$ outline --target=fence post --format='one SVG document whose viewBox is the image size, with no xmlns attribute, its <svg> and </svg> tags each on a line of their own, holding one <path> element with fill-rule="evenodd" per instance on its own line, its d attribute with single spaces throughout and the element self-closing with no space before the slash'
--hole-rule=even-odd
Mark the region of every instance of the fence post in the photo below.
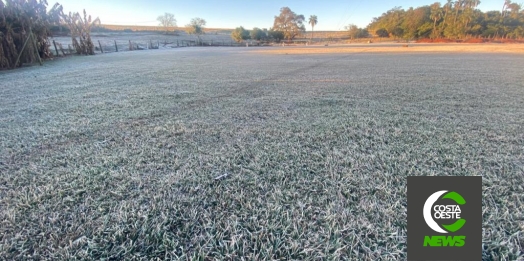
<svg viewBox="0 0 524 261">
<path fill-rule="evenodd" d="M 153 44 L 151 39 L 150 42 L 150 49 L 153 49 Z"/>
<path fill-rule="evenodd" d="M 101 45 L 100 40 L 98 40 L 99 46 L 102 54 L 103 52 L 104 54 L 104 52 Z"/>
<path fill-rule="evenodd" d="M 159 40 L 157 40 L 157 45 L 159 50 L 160 43 L 159 45 Z"/>
<path fill-rule="evenodd" d="M 22 50 L 18 55 L 17 59 L 15 63 L 15 67 L 17 66 L 20 60 L 20 58 L 22 54 L 25 49 L 28 42 L 31 36 L 32 35 L 28 35 L 28 36 L 22 48 Z"/>
<path fill-rule="evenodd" d="M 133 50 L 133 46 L 130 40 L 129 41 L 129 50 L 132 51 Z"/>
<path fill-rule="evenodd" d="M 179 40 L 177 38 L 177 47 L 179 47 Z"/>
<path fill-rule="evenodd" d="M 66 55 L 61 44 L 57 45 L 59 46 L 59 48 L 65 58 Z"/>
<path fill-rule="evenodd" d="M 115 39 L 114 41 L 116 52 L 118 52 L 118 47 Z"/>
<path fill-rule="evenodd" d="M 68 50 L 70 55 L 74 54 L 73 53 L 72 48 L 71 50 L 71 46 L 72 45 L 68 44 Z"/>
<path fill-rule="evenodd" d="M 59 56 L 59 54 L 57 46 L 55 40 L 53 40 L 54 48 L 55 46 L 56 55 Z"/>
<path fill-rule="evenodd" d="M 31 30 L 31 34 L 30 32 L 34 45 L 36 54 L 40 65 L 43 65 L 42 58 L 41 60 L 40 54 L 38 48 L 37 41 L 34 35 Z"/>
</svg>

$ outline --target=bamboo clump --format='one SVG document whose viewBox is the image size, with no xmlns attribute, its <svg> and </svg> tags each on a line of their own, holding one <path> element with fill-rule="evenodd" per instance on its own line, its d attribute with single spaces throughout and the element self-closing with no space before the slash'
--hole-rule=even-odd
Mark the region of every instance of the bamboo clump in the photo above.
<svg viewBox="0 0 524 261">
<path fill-rule="evenodd" d="M 78 13 L 74 13 L 64 14 L 62 6 L 57 3 L 47 12 L 48 5 L 46 0 L 2 0 L 0 3 L 0 70 L 11 69 L 19 67 L 26 63 L 30 63 L 39 62 L 41 65 L 43 60 L 54 57 L 50 47 L 52 43 L 48 40 L 51 35 L 50 27 L 66 23 L 70 30 L 74 52 L 85 55 L 94 55 L 94 45 L 92 41 L 90 33 L 92 28 L 100 24 L 100 18 L 93 19 L 83 10 L 83 16 Z M 55 48 L 56 56 L 58 56 L 58 47 L 65 56 L 62 46 L 56 43 Z"/>
<path fill-rule="evenodd" d="M 93 20 L 89 14 L 89 17 L 84 9 L 83 13 L 83 17 L 78 13 L 71 13 L 71 12 L 67 15 L 63 15 L 62 17 L 64 21 L 68 26 L 70 30 L 72 41 L 73 47 L 77 54 L 90 55 L 94 55 L 94 45 L 90 35 L 91 29 L 95 26 L 100 25 L 100 20 L 101 19 L 97 18 Z"/>
<path fill-rule="evenodd" d="M 25 63 L 31 63 L 52 57 L 48 37 L 50 33 L 49 27 L 54 24 L 59 23 L 62 10 L 62 5 L 56 4 L 47 12 L 47 2 L 44 0 L 7 0 L 5 1 L 0 1 L 0 70 L 11 69 L 18 67 Z"/>
</svg>

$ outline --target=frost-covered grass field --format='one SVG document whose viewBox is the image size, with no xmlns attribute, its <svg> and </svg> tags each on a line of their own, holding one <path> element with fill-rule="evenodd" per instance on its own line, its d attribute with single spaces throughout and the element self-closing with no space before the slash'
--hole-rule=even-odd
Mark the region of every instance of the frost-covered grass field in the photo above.
<svg viewBox="0 0 524 261">
<path fill-rule="evenodd" d="M 483 175 L 483 255 L 486 260 L 524 260 L 524 228 L 524 55 L 511 53 L 402 53 L 266 54 L 255 48 L 184 48 L 180 49 L 114 53 L 89 57 L 75 57 L 48 62 L 42 67 L 37 66 L 0 73 L 0 256 L 5 260 L 73 259 L 86 260 L 152 260 L 156 259 L 235 260 L 404 260 L 406 256 L 406 177 L 410 175 Z"/>
</svg>

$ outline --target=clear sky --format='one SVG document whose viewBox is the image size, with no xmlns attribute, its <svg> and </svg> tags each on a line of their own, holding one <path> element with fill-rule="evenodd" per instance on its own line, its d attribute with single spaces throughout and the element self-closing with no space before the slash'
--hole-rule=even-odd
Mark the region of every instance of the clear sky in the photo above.
<svg viewBox="0 0 524 261">
<path fill-rule="evenodd" d="M 134 25 L 157 25 L 156 17 L 166 12 L 175 14 L 178 26 L 183 26 L 189 22 L 191 18 L 200 17 L 206 19 L 208 28 L 234 28 L 240 26 L 250 29 L 254 27 L 265 28 L 271 28 L 274 16 L 279 14 L 280 8 L 286 6 L 298 14 L 303 14 L 307 18 L 311 15 L 317 15 L 319 21 L 314 30 L 343 30 L 346 25 L 355 24 L 361 27 L 367 26 L 373 17 L 377 17 L 397 5 L 403 8 L 416 7 L 433 4 L 436 0 L 398 0 L 394 1 L 374 0 L 327 0 L 315 1 L 293 0 L 225 0 L 219 1 L 203 0 L 78 0 L 58 0 L 63 6 L 65 11 L 81 12 L 85 8 L 88 14 L 99 17 L 103 24 Z M 501 10 L 505 0 L 482 0 L 478 8 L 484 11 Z M 50 7 L 54 4 L 54 0 L 48 0 Z M 310 30 L 310 26 L 306 25 L 307 30 Z"/>
</svg>

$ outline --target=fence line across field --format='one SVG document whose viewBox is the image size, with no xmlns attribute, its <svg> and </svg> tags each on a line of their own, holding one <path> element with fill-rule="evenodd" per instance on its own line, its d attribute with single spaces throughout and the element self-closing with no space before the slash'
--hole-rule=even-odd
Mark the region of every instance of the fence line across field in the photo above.
<svg viewBox="0 0 524 261">
<path fill-rule="evenodd" d="M 232 40 L 231 41 L 223 40 L 205 40 L 201 41 L 193 40 L 179 40 L 171 41 L 149 40 L 148 41 L 142 40 L 137 41 L 129 40 L 98 40 L 93 42 L 96 53 L 107 53 L 125 51 L 145 50 L 167 48 L 189 47 L 196 46 L 212 46 L 235 47 L 247 46 L 245 43 L 238 43 Z M 63 56 L 77 53 L 76 52 L 72 45 L 58 42 L 53 39 L 51 43 L 54 48 L 53 53 L 57 56 Z M 250 46 L 259 44 L 253 43 L 249 43 Z"/>
<path fill-rule="evenodd" d="M 271 44 L 267 42 L 249 41 L 239 43 L 232 40 L 172 40 L 168 41 L 164 40 L 140 40 L 136 41 L 132 40 L 113 40 L 105 39 L 103 40 L 94 40 L 93 42 L 94 48 L 96 53 L 108 53 L 126 51 L 177 48 L 184 47 L 205 46 L 228 47 L 270 46 Z M 329 43 L 352 43 L 352 40 L 342 39 L 322 39 L 322 41 L 312 41 L 305 39 L 300 40 L 286 41 L 279 43 L 272 43 L 275 45 L 306 45 L 310 44 L 315 45 L 323 45 Z M 57 56 L 63 56 L 75 54 L 76 51 L 70 42 L 68 43 L 51 40 L 51 47 L 54 47 L 53 54 Z M 375 38 L 372 42 L 381 42 L 383 38 Z"/>
</svg>

